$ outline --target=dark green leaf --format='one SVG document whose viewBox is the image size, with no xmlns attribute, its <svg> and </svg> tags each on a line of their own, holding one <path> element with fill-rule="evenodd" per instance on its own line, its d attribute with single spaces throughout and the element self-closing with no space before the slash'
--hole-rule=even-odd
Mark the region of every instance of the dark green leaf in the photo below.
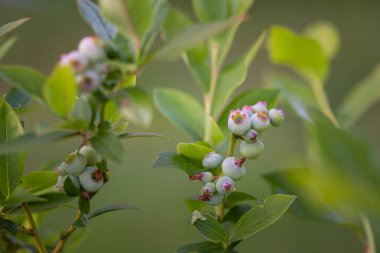
<svg viewBox="0 0 380 253">
<path fill-rule="evenodd" d="M 75 184 L 72 179 L 71 176 L 66 176 L 63 183 L 63 188 L 65 193 L 69 196 L 80 196 L 81 194 L 81 192 L 79 188 Z"/>
<path fill-rule="evenodd" d="M 157 137 L 165 139 L 167 139 L 169 138 L 165 136 L 158 133 L 140 132 L 129 132 L 125 133 L 122 133 L 118 135 L 118 138 L 123 139 L 130 138 L 147 137 Z"/>
<path fill-rule="evenodd" d="M 18 19 L 20 20 L 13 21 L 4 25 L 0 27 L 0 38 L 9 32 L 13 30 L 24 23 L 30 19 L 31 18 L 24 18 L 22 19 Z"/>
<path fill-rule="evenodd" d="M 201 242 L 192 244 L 188 244 L 183 246 L 176 250 L 176 253 L 223 253 L 225 252 L 223 248 L 223 247 L 218 244 L 212 242 L 206 241 L 205 242 Z"/>
<path fill-rule="evenodd" d="M 122 163 L 124 155 L 124 149 L 118 137 L 111 133 L 99 132 L 98 134 L 90 139 L 90 143 L 91 145 L 102 157 L 107 158 L 118 163 Z"/>
<path fill-rule="evenodd" d="M 183 155 L 188 158 L 192 160 L 195 160 L 199 162 L 202 162 L 203 158 L 208 154 L 213 151 L 212 149 L 205 146 L 194 143 L 179 143 L 177 146 L 177 150 L 179 154 Z"/>
<path fill-rule="evenodd" d="M 90 200 L 86 198 L 79 197 L 78 200 L 78 204 L 79 210 L 85 214 L 89 214 L 90 212 Z"/>
<path fill-rule="evenodd" d="M 248 205 L 244 204 L 246 205 L 236 205 L 229 210 L 225 216 L 223 220 L 223 222 L 228 222 L 237 223 L 241 216 L 243 215 L 250 210 L 251 210 L 252 206 Z"/>
<path fill-rule="evenodd" d="M 41 102 L 43 101 L 43 97 L 42 93 L 43 85 L 46 79 L 42 74 L 32 68 L 21 66 L 8 65 L 0 66 L 0 77 L 6 82 L 10 85 L 18 89 L 23 92 L 27 95 Z"/>
<path fill-rule="evenodd" d="M 167 167 L 176 168 L 185 171 L 189 176 L 204 171 L 204 170 L 201 165 L 195 161 L 189 159 L 184 156 L 176 154 L 175 152 L 167 151 L 162 151 L 158 156 L 153 164 L 153 168 L 160 168 Z"/>
<path fill-rule="evenodd" d="M 226 199 L 225 203 L 228 208 L 230 208 L 237 204 L 238 203 L 246 201 L 254 201 L 258 200 L 257 198 L 244 192 L 234 191 L 226 197 Z"/>
<path fill-rule="evenodd" d="M 43 202 L 47 201 L 43 198 L 37 196 L 20 187 L 16 187 L 9 198 L 5 201 L 1 203 L 2 208 L 1 206 L 3 212 L 6 213 L 10 212 L 17 208 L 21 206 L 22 203 L 39 202 Z"/>
<path fill-rule="evenodd" d="M 26 157 L 26 153 L 10 153 L 9 149 L 7 149 L 0 158 L 0 199 L 7 199 L 10 195 L 12 191 L 20 182 L 24 169 Z M 5 143 L 9 141 L 13 140 L 23 134 L 23 128 L 17 115 L 13 110 L 10 105 L 1 98 L 0 99 L 0 143 Z"/>
<path fill-rule="evenodd" d="M 101 16 L 99 9 L 95 4 L 88 0 L 77 0 L 78 5 L 81 12 L 84 18 L 90 25 L 96 34 L 103 40 L 107 42 L 111 42 L 114 38 L 116 36 L 117 30 L 112 24 Z"/>
<path fill-rule="evenodd" d="M 110 205 L 100 209 L 96 210 L 92 212 L 88 215 L 88 219 L 91 219 L 103 214 L 110 212 L 111 212 L 128 209 L 136 209 L 136 207 L 131 205 L 125 204 L 120 204 L 116 205 Z"/>
<path fill-rule="evenodd" d="M 194 211 L 192 215 L 192 223 L 203 236 L 210 240 L 214 242 L 225 242 L 227 239 L 227 237 L 223 227 L 221 225 L 213 216 L 207 213 L 201 213 L 197 211 Z"/>
<path fill-rule="evenodd" d="M 7 94 L 5 98 L 6 101 L 13 109 L 18 110 L 22 109 L 30 100 L 30 98 L 23 93 L 18 90 L 19 89 L 13 88 L 7 93 Z"/>
<path fill-rule="evenodd" d="M 0 217 L 0 232 L 4 232 L 5 231 L 10 233 L 14 235 L 18 232 L 18 227 L 15 223 L 10 220 Z"/>
<path fill-rule="evenodd" d="M 32 212 L 38 212 L 45 211 L 57 208 L 66 203 L 73 200 L 73 198 L 61 193 L 50 193 L 46 194 L 39 196 L 46 201 L 33 202 L 29 202 L 28 205 Z"/>
<path fill-rule="evenodd" d="M 63 117 L 67 117 L 71 114 L 73 110 L 75 105 L 76 99 L 77 84 L 75 79 L 75 75 L 71 67 L 65 66 L 57 66 L 47 81 L 44 83 L 43 92 L 46 102 L 50 109 L 59 116 Z"/>
<path fill-rule="evenodd" d="M 21 187 L 31 193 L 36 194 L 42 194 L 48 192 L 49 192 L 53 189 L 54 189 L 57 182 L 58 177 L 57 172 L 53 171 L 35 171 L 27 175 L 22 178 Z"/>
<path fill-rule="evenodd" d="M 242 216 L 239 220 L 234 227 L 229 239 L 231 243 L 232 242 L 238 241 L 246 238 L 264 229 L 278 220 L 286 211 L 290 206 L 296 197 L 291 195 L 286 195 L 276 194 L 278 195 L 273 195 L 266 198 L 263 205 L 258 207 L 253 208 Z"/>
</svg>

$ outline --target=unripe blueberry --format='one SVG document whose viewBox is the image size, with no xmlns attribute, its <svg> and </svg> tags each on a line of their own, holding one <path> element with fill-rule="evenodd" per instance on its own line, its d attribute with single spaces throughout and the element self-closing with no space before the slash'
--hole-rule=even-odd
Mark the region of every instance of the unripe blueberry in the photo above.
<svg viewBox="0 0 380 253">
<path fill-rule="evenodd" d="M 265 111 L 262 112 L 255 113 L 251 116 L 252 128 L 260 132 L 264 131 L 270 126 L 270 122 L 267 111 L 266 113 Z"/>
<path fill-rule="evenodd" d="M 208 183 L 204 186 L 202 187 L 200 197 L 199 195 L 199 200 L 202 201 L 203 201 L 210 205 L 216 205 L 220 204 L 222 200 L 222 196 L 220 195 L 216 192 L 216 187 L 214 183 Z"/>
<path fill-rule="evenodd" d="M 254 105 L 252 106 L 254 113 L 261 112 L 268 112 L 267 106 L 267 102 L 263 101 L 260 101 L 258 102 Z"/>
<path fill-rule="evenodd" d="M 252 129 L 250 129 L 243 137 L 244 141 L 251 143 L 252 143 L 256 142 L 259 138 L 259 134 L 256 130 Z"/>
<path fill-rule="evenodd" d="M 205 201 L 205 203 L 209 205 L 216 206 L 222 203 L 223 197 L 223 196 L 217 193 L 217 192 L 215 193 L 214 193 L 208 201 Z"/>
<path fill-rule="evenodd" d="M 269 114 L 270 122 L 273 126 L 277 127 L 280 126 L 285 117 L 285 114 L 283 110 L 281 109 L 271 109 L 270 111 L 269 109 Z"/>
<path fill-rule="evenodd" d="M 64 187 L 66 180 L 70 179 L 74 187 L 76 187 L 79 192 L 80 186 L 80 184 L 78 178 L 75 176 L 69 175 L 65 175 L 67 176 L 59 176 L 57 182 L 56 186 L 62 193 L 66 194 Z"/>
<path fill-rule="evenodd" d="M 66 174 L 77 176 L 78 175 L 83 171 L 86 166 L 87 160 L 86 162 L 86 157 L 82 155 L 74 153 L 68 155 L 63 163 L 61 164 L 60 169 L 60 170 Z"/>
<path fill-rule="evenodd" d="M 240 154 L 244 157 L 250 159 L 254 159 L 258 157 L 264 150 L 264 146 L 262 142 L 259 140 L 254 143 L 252 143 L 242 142 L 240 145 Z"/>
<path fill-rule="evenodd" d="M 79 43 L 78 47 L 78 51 L 89 59 L 95 61 L 101 60 L 105 58 L 106 54 L 105 54 L 103 42 L 96 36 L 87 36 L 89 37 L 84 37 Z"/>
<path fill-rule="evenodd" d="M 222 176 L 224 177 L 219 178 L 216 183 L 216 189 L 218 193 L 222 195 L 226 195 L 234 191 L 235 185 L 234 187 L 234 182 L 231 178 L 227 176 Z"/>
<path fill-rule="evenodd" d="M 85 92 L 90 92 L 96 89 L 97 88 L 101 85 L 101 77 L 98 73 L 98 72 L 91 70 L 88 71 L 78 76 L 77 77 L 77 81 L 79 85 L 81 90 Z"/>
<path fill-rule="evenodd" d="M 222 168 L 223 174 L 231 178 L 236 181 L 242 178 L 246 173 L 246 169 L 243 164 L 245 160 L 245 158 L 241 158 L 229 157 L 225 159 L 222 164 Z"/>
<path fill-rule="evenodd" d="M 87 68 L 88 62 L 87 58 L 83 55 L 77 51 L 73 51 L 69 53 L 62 55 L 59 62 L 59 65 L 64 66 L 71 66 L 76 73 L 79 73 L 83 71 Z"/>
<path fill-rule="evenodd" d="M 214 152 L 210 152 L 210 153 L 206 155 L 203 159 L 202 163 L 203 167 L 207 168 L 212 169 L 218 168 L 221 164 L 223 160 L 223 158 L 221 155 Z"/>
<path fill-rule="evenodd" d="M 231 111 L 231 112 L 228 119 L 228 127 L 233 134 L 238 135 L 240 136 L 245 134 L 251 127 L 251 121 L 247 114 L 239 110 L 234 110 L 236 111 Z"/>
<path fill-rule="evenodd" d="M 251 117 L 250 116 L 254 113 L 253 107 L 248 105 L 244 105 L 246 106 L 243 106 L 242 111 L 247 114 L 247 116 Z"/>
<path fill-rule="evenodd" d="M 101 162 L 102 158 L 101 157 L 92 147 L 88 146 L 84 146 L 80 149 L 79 154 L 80 154 L 86 157 L 87 162 L 87 166 L 94 165 L 95 165 L 100 162 Z"/>
<path fill-rule="evenodd" d="M 199 180 L 203 183 L 205 184 L 209 183 L 213 181 L 214 177 L 212 173 L 207 171 L 208 172 L 203 172 L 193 175 L 188 178 L 191 180 Z"/>
<path fill-rule="evenodd" d="M 104 183 L 104 177 L 102 172 L 95 167 L 86 167 L 86 169 L 79 175 L 79 179 L 80 183 L 84 190 L 85 190 L 90 193 L 99 191 L 103 185 Z"/>
</svg>

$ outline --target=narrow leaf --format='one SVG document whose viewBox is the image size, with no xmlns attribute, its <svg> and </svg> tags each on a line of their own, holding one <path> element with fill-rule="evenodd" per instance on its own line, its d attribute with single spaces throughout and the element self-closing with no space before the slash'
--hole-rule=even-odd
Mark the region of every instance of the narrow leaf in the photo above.
<svg viewBox="0 0 380 253">
<path fill-rule="evenodd" d="M 111 212 L 128 209 L 136 209 L 136 207 L 131 205 L 125 204 L 120 204 L 118 205 L 110 205 L 100 209 L 96 210 L 92 212 L 88 215 L 88 219 L 91 219 L 106 213 Z"/>
<path fill-rule="evenodd" d="M 22 109 L 30 100 L 30 97 L 27 96 L 16 88 L 12 88 L 7 94 L 5 98 L 6 101 L 13 109 L 18 110 Z"/>
<path fill-rule="evenodd" d="M 221 245 L 208 241 L 204 241 L 206 242 L 201 242 L 192 244 L 188 244 L 183 246 L 176 250 L 176 253 L 223 253 L 225 252 L 222 246 L 219 246 Z"/>
<path fill-rule="evenodd" d="M 126 132 L 128 133 L 123 133 L 118 135 L 118 138 L 123 139 L 130 138 L 147 137 L 157 137 L 165 139 L 167 139 L 169 138 L 163 135 L 158 133 L 140 132 Z"/>
<path fill-rule="evenodd" d="M 18 39 L 14 36 L 4 41 L 0 41 L 0 63 L 5 56 L 9 50 L 10 50 L 17 40 Z"/>
<path fill-rule="evenodd" d="M 24 23 L 30 19 L 31 18 L 24 18 L 22 19 L 18 19 L 20 20 L 13 21 L 4 25 L 0 27 L 0 38 L 9 32 L 13 30 Z"/>
<path fill-rule="evenodd" d="M 221 225 L 214 217 L 207 213 L 201 213 L 197 211 L 194 211 L 192 215 L 192 223 L 203 236 L 210 240 L 214 242 L 225 242 L 226 240 L 226 234 L 222 226 Z"/>
</svg>

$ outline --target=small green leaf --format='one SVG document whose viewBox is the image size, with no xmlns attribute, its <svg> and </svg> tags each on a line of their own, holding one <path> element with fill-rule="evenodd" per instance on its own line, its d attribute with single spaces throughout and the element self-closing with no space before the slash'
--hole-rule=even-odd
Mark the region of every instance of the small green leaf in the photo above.
<svg viewBox="0 0 380 253">
<path fill-rule="evenodd" d="M 8 232 L 14 235 L 18 232 L 18 227 L 15 223 L 10 220 L 0 217 L 0 232 Z"/>
<path fill-rule="evenodd" d="M 33 69 L 28 67 L 11 65 L 2 65 L 0 68 L 0 77 L 6 82 L 10 85 L 18 89 L 23 92 L 27 95 L 35 99 L 40 102 L 44 101 L 42 93 L 43 85 L 46 79 L 44 75 Z"/>
<path fill-rule="evenodd" d="M 85 214 L 89 214 L 90 212 L 90 200 L 86 198 L 79 197 L 78 200 L 78 204 L 79 210 Z"/>
<path fill-rule="evenodd" d="M 71 67 L 65 66 L 57 66 L 54 70 L 48 80 L 44 84 L 43 93 L 47 104 L 51 110 L 59 116 L 66 118 L 71 114 L 74 108 L 76 100 L 77 82 L 76 84 L 75 75 Z"/>
<path fill-rule="evenodd" d="M 36 213 L 53 209 L 55 209 L 68 202 L 73 200 L 73 198 L 61 193 L 48 193 L 40 196 L 38 196 L 44 200 L 45 201 L 41 201 L 35 202 L 37 201 L 30 202 L 28 203 L 29 207 L 33 213 Z"/>
<path fill-rule="evenodd" d="M 43 194 L 49 192 L 53 189 L 54 189 L 57 182 L 58 177 L 57 172 L 53 171 L 35 171 L 23 177 L 21 183 L 20 187 L 21 187 L 31 193 L 36 194 Z"/>
<path fill-rule="evenodd" d="M 72 115 L 73 120 L 78 122 L 80 129 L 88 129 L 92 120 L 93 112 L 92 113 L 92 108 L 87 99 L 85 96 L 81 96 L 77 101 L 74 108 Z"/>
<path fill-rule="evenodd" d="M 286 195 L 276 194 L 278 195 L 273 195 L 266 198 L 263 205 L 252 209 L 244 214 L 239 220 L 234 227 L 230 236 L 230 242 L 234 242 L 245 239 L 250 236 L 258 232 L 272 224 L 278 220 L 286 211 L 290 206 L 296 197 L 291 195 Z"/>
<path fill-rule="evenodd" d="M 203 158 L 208 154 L 213 151 L 212 149 L 205 146 L 194 143 L 179 143 L 177 146 L 177 150 L 179 154 L 183 155 L 192 160 L 195 160 L 199 162 L 202 162 Z"/>
<path fill-rule="evenodd" d="M 17 40 L 18 39 L 14 36 L 4 41 L 0 41 L 0 63 L 1 61 L 7 53 L 10 50 Z"/>
<path fill-rule="evenodd" d="M 118 137 L 111 133 L 101 132 L 98 133 L 98 134 L 90 139 L 90 143 L 91 145 L 102 157 L 107 158 L 113 161 L 118 163 L 122 163 L 123 161 L 124 153 L 124 149 Z"/>
<path fill-rule="evenodd" d="M 244 192 L 234 191 L 226 197 L 226 199 L 225 203 L 228 208 L 230 208 L 237 204 L 238 203 L 246 201 L 254 201 L 258 200 L 257 198 Z"/>
<path fill-rule="evenodd" d="M 281 26 L 274 26 L 271 30 L 271 34 L 269 44 L 270 58 L 274 63 L 288 66 L 293 68 L 302 74 L 307 76 L 311 75 L 312 77 L 322 81 L 324 80 L 327 74 L 329 65 L 327 57 L 318 42 L 306 36 L 298 35 L 289 29 Z"/>
<path fill-rule="evenodd" d="M 17 20 L 16 20 L 1 26 L 0 29 L 0 38 L 9 32 L 13 30 L 24 23 L 30 19 L 31 18 L 25 18 Z"/>
<path fill-rule="evenodd" d="M 92 2 L 88 0 L 77 0 L 77 3 L 79 7 L 81 13 L 84 18 L 89 24 L 97 35 L 103 40 L 107 42 L 111 42 L 114 38 L 116 36 L 117 30 L 109 21 L 102 17 L 99 11 L 99 7 L 97 6 Z"/>
<path fill-rule="evenodd" d="M 209 240 L 215 242 L 225 242 L 227 239 L 226 233 L 220 223 L 211 215 L 207 213 L 201 213 L 197 211 L 194 211 L 192 215 L 192 223 L 197 229 L 201 234 Z"/>
<path fill-rule="evenodd" d="M 235 224 L 236 224 L 241 217 L 242 216 L 252 208 L 252 206 L 245 204 L 243 205 L 241 204 L 233 206 L 229 211 L 228 211 L 223 220 L 223 222 L 231 222 Z"/>
<path fill-rule="evenodd" d="M 13 109 L 18 110 L 22 109 L 30 100 L 30 98 L 23 93 L 18 90 L 19 89 L 13 88 L 7 93 L 7 94 L 5 98 L 6 101 Z"/>
<path fill-rule="evenodd" d="M 10 153 L 10 149 L 6 149 L 4 153 L 0 157 L 0 199 L 7 199 L 10 195 L 12 191 L 20 182 L 24 169 L 26 157 L 26 153 Z M 19 119 L 17 115 L 13 110 L 10 105 L 1 98 L 0 99 L 0 143 L 5 146 L 8 141 L 11 141 L 23 134 L 23 128 Z"/>
<path fill-rule="evenodd" d="M 186 157 L 182 155 L 179 155 L 174 152 L 168 151 L 162 151 L 164 152 L 160 152 L 160 153 L 156 159 L 153 164 L 153 168 L 158 168 L 169 167 L 179 169 L 185 171 L 189 176 L 201 172 L 206 171 L 202 168 L 201 164 Z"/>
<path fill-rule="evenodd" d="M 222 246 L 213 242 L 205 241 L 206 242 L 201 242 L 192 244 L 188 244 L 183 246 L 176 250 L 176 253 L 223 253 L 225 252 Z"/>
<path fill-rule="evenodd" d="M 81 192 L 79 188 L 75 185 L 70 176 L 69 176 L 65 178 L 63 188 L 65 192 L 68 196 L 80 196 Z"/>
<path fill-rule="evenodd" d="M 169 138 L 165 136 L 158 133 L 140 132 L 129 132 L 125 133 L 122 133 L 118 135 L 118 138 L 122 139 L 131 138 L 148 137 L 157 137 L 165 139 L 167 139 Z"/>
<path fill-rule="evenodd" d="M 106 213 L 111 212 L 128 209 L 136 209 L 136 207 L 128 204 L 118 204 L 114 205 L 110 205 L 100 209 L 94 211 L 89 214 L 88 217 L 89 220 L 96 217 Z"/>
</svg>

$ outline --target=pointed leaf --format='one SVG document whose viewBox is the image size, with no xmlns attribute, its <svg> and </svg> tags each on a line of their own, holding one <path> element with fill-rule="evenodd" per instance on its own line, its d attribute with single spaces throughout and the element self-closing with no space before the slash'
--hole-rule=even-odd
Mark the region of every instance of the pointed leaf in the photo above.
<svg viewBox="0 0 380 253">
<path fill-rule="evenodd" d="M 125 204 L 119 204 L 117 205 L 110 205 L 100 209 L 94 211 L 89 214 L 88 217 L 89 220 L 96 217 L 106 213 L 111 212 L 128 209 L 136 209 L 136 207 L 131 205 Z"/>
<path fill-rule="evenodd" d="M 123 139 L 130 138 L 147 137 L 157 137 L 165 139 L 167 139 L 169 138 L 165 136 L 158 133 L 140 132 L 126 132 L 128 133 L 123 133 L 118 135 L 118 138 Z"/>
<path fill-rule="evenodd" d="M 91 145 L 102 157 L 107 158 L 113 161 L 118 163 L 122 163 L 123 161 L 124 153 L 124 149 L 120 141 L 117 136 L 113 135 L 112 133 L 100 132 L 89 140 Z"/>
<path fill-rule="evenodd" d="M 201 242 L 192 244 L 188 244 L 183 246 L 176 250 L 176 253 L 223 253 L 225 252 L 222 246 L 219 246 L 221 245 L 208 241 L 204 241 L 206 242 Z"/>
<path fill-rule="evenodd" d="M 13 21 L 4 25 L 0 26 L 0 38 L 9 32 L 13 30 L 24 23 L 30 19 L 31 18 L 25 18 L 21 19 L 18 20 L 14 21 Z"/>
<path fill-rule="evenodd" d="M 160 152 L 153 164 L 153 168 L 160 168 L 169 167 L 178 169 L 182 170 L 190 176 L 195 174 L 198 173 L 205 171 L 200 163 L 190 159 L 182 155 L 179 155 L 174 152 L 168 151 L 162 151 L 164 152 Z"/>
<path fill-rule="evenodd" d="M 5 56 L 9 50 L 10 50 L 17 40 L 18 39 L 14 36 L 4 41 L 0 41 L 0 63 Z"/>
<path fill-rule="evenodd" d="M 22 180 L 20 187 L 21 187 L 31 193 L 36 194 L 41 194 L 46 193 L 50 191 L 55 188 L 57 182 L 58 176 L 56 171 L 35 171 L 23 177 Z"/>
<path fill-rule="evenodd" d="M 213 151 L 212 149 L 205 146 L 194 143 L 180 143 L 177 145 L 177 149 L 178 153 L 183 155 L 190 159 L 195 160 L 199 162 L 202 162 L 203 158 L 208 154 Z"/>
<path fill-rule="evenodd" d="M 238 203 L 246 201 L 254 201 L 258 200 L 257 198 L 249 194 L 243 192 L 235 191 L 234 191 L 226 197 L 225 203 L 228 208 L 230 208 L 237 204 Z"/>
<path fill-rule="evenodd" d="M 210 240 L 214 242 L 225 242 L 227 238 L 226 234 L 223 227 L 221 225 L 214 217 L 207 213 L 201 213 L 197 211 L 194 211 L 192 215 L 192 223 L 203 236 Z"/>
</svg>

